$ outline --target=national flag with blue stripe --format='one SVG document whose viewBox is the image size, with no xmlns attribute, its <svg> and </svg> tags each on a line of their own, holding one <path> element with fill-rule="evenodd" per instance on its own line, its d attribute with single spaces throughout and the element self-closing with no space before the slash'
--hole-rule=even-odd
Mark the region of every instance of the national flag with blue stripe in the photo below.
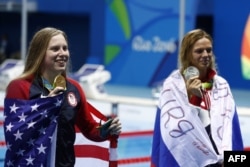
<svg viewBox="0 0 250 167">
<path fill-rule="evenodd" d="M 60 95 L 52 97 L 40 98 L 31 100 L 9 99 L 5 99 L 4 115 L 5 117 L 4 126 L 4 130 L 5 138 L 7 149 L 5 159 L 5 167 L 16 167 L 29 166 L 42 167 L 53 166 L 55 154 L 55 150 L 57 122 L 57 118 L 60 111 L 61 104 L 63 99 L 63 95 Z"/>
</svg>

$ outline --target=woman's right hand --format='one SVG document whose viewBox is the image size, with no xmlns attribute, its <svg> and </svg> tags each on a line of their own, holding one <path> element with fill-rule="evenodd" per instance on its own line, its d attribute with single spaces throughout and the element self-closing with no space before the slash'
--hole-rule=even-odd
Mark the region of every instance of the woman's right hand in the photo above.
<svg viewBox="0 0 250 167">
<path fill-rule="evenodd" d="M 198 97 L 202 97 L 202 93 L 201 89 L 202 91 L 201 86 L 202 86 L 201 81 L 202 80 L 198 79 L 198 76 L 194 76 L 196 77 L 193 77 L 189 79 L 186 81 L 186 85 L 188 96 L 188 97 L 192 97 L 190 96 L 194 95 Z"/>
<path fill-rule="evenodd" d="M 57 86 L 59 87 L 56 87 L 52 90 L 50 92 L 48 96 L 51 97 L 55 96 L 65 91 L 65 88 L 61 87 Z"/>
</svg>

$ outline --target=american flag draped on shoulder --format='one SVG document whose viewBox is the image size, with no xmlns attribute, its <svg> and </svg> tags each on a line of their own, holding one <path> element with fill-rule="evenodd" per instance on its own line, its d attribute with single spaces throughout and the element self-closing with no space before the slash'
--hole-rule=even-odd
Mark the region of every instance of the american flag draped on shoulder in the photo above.
<svg viewBox="0 0 250 167">
<path fill-rule="evenodd" d="M 88 139 L 80 133 L 79 128 L 78 130 L 76 126 L 76 132 L 75 148 L 76 162 L 75 167 L 83 167 L 83 163 L 85 166 L 102 167 L 117 167 L 118 165 L 117 148 L 118 136 L 111 136 L 109 140 L 102 142 L 95 142 Z M 88 109 L 91 113 L 93 117 L 98 123 L 101 121 L 105 121 L 107 120 L 105 116 L 101 113 L 89 103 L 88 104 Z"/>
<path fill-rule="evenodd" d="M 5 139 L 7 147 L 5 162 L 5 167 L 18 167 L 27 166 L 46 167 L 53 166 L 54 158 L 54 153 L 55 141 L 57 125 L 57 119 L 60 109 L 63 96 L 59 95 L 55 97 L 40 98 L 32 100 L 5 99 L 5 103 L 4 114 L 5 117 L 4 126 Z"/>
<path fill-rule="evenodd" d="M 51 97 L 41 98 L 29 100 L 5 99 L 4 117 L 5 115 L 4 127 L 5 139 L 7 148 L 5 160 L 5 167 L 21 167 L 25 166 L 44 167 L 54 167 L 56 139 L 57 123 L 57 118 L 60 111 L 61 103 L 63 98 L 62 94 L 57 96 Z M 94 142 L 87 139 L 77 130 L 75 148 L 76 154 L 76 167 L 83 164 L 87 166 L 105 167 L 117 167 L 117 158 L 116 154 L 117 142 L 117 136 L 111 137 L 109 141 L 101 142 Z M 88 103 L 88 108 L 97 121 L 98 120 L 105 118 L 102 114 L 89 104 Z"/>
</svg>

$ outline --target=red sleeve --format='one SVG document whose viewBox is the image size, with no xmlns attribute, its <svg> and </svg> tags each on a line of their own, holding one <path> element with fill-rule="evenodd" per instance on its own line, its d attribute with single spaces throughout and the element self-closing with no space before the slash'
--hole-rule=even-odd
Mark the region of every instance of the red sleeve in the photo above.
<svg viewBox="0 0 250 167">
<path fill-rule="evenodd" d="M 29 80 L 19 79 L 15 79 L 17 80 L 12 80 L 9 84 L 6 90 L 6 98 L 25 99 L 25 100 L 29 99 L 30 82 L 27 81 Z"/>
<path fill-rule="evenodd" d="M 103 139 L 100 135 L 100 132 L 98 128 L 97 130 L 97 126 L 99 125 L 93 118 L 91 114 L 92 110 L 96 109 L 87 102 L 87 101 L 83 90 L 79 84 L 79 83 L 74 80 L 70 79 L 69 78 L 69 82 L 70 82 L 75 86 L 76 86 L 80 95 L 80 106 L 76 116 L 76 127 L 82 132 L 84 136 L 92 140 L 97 141 L 103 141 L 107 139 Z"/>
</svg>

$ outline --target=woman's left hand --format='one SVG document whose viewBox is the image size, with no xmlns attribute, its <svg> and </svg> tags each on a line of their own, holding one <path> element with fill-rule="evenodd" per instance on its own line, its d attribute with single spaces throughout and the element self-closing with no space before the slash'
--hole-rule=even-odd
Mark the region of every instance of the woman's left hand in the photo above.
<svg viewBox="0 0 250 167">
<path fill-rule="evenodd" d="M 118 117 L 117 117 L 113 118 L 113 119 L 108 129 L 108 130 L 111 136 L 112 135 L 120 135 L 121 131 L 121 124 Z"/>
</svg>

